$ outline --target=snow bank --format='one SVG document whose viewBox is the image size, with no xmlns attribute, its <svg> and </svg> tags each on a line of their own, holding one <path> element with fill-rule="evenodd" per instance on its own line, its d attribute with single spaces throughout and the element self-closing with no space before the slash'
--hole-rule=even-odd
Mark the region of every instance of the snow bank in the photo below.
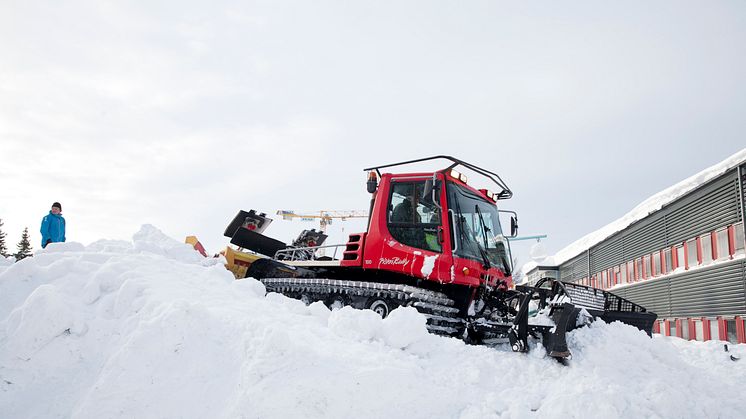
<svg viewBox="0 0 746 419">
<path fill-rule="evenodd" d="M 10 266 L 15 262 L 15 258 L 11 257 L 4 257 L 0 256 L 0 272 L 6 268 Z"/>
<path fill-rule="evenodd" d="M 460 418 L 585 417 L 635 417 L 741 417 L 741 387 L 746 378 L 746 361 L 732 362 L 728 355 L 746 356 L 743 344 L 726 354 L 718 343 L 694 343 L 668 338 L 651 339 L 641 332 L 619 324 L 596 323 L 568 334 L 574 357 L 569 366 L 559 365 L 534 344 L 531 354 L 515 354 L 504 348 L 467 346 L 462 341 L 426 334 L 424 317 L 412 309 L 397 309 L 384 321 L 371 312 L 347 308 L 331 311 L 319 302 L 308 306 L 277 294 L 266 295 L 262 284 L 252 279 L 237 281 L 221 266 L 200 258 L 187 246 L 170 239 L 151 226 L 144 226 L 130 242 L 99 241 L 86 247 L 76 243 L 56 244 L 0 271 L 0 416 L 11 418 L 63 417 L 84 418 L 184 418 L 392 417 L 421 418 L 444 417 Z"/>
</svg>

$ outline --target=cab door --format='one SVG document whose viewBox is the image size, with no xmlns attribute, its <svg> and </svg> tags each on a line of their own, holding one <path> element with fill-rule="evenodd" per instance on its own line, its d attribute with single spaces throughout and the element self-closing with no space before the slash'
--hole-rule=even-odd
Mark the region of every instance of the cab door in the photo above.
<svg viewBox="0 0 746 419">
<path fill-rule="evenodd" d="M 400 271 L 414 277 L 445 283 L 454 282 L 453 262 L 445 215 L 443 182 L 437 178 L 441 174 L 422 176 L 392 177 L 388 194 L 386 221 L 386 230 L 390 239 L 384 241 L 379 262 L 380 269 Z"/>
</svg>

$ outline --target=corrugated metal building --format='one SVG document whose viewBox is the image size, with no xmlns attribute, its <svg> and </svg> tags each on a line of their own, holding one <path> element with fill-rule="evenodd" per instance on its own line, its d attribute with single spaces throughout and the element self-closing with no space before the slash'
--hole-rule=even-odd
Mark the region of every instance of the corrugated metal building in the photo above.
<svg viewBox="0 0 746 419">
<path fill-rule="evenodd" d="M 526 273 L 529 278 L 540 278 L 544 271 L 559 272 L 559 279 L 612 290 L 615 294 L 641 305 L 658 314 L 660 320 L 656 325 L 656 331 L 667 335 L 700 340 L 718 339 L 746 343 L 744 319 L 746 315 L 746 269 L 744 224 L 746 203 L 746 160 L 737 163 L 725 172 L 567 260 L 557 266 L 539 266 Z"/>
</svg>

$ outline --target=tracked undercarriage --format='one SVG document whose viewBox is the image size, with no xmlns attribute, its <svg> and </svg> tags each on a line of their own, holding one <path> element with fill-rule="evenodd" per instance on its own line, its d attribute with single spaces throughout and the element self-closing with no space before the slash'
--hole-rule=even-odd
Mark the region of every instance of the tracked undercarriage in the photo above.
<svg viewBox="0 0 746 419">
<path fill-rule="evenodd" d="M 401 306 L 412 306 L 427 317 L 427 328 L 431 333 L 450 336 L 459 336 L 465 329 L 465 322 L 459 315 L 459 310 L 454 307 L 455 302 L 445 294 L 407 285 L 351 281 L 330 279 L 284 278 L 266 278 L 261 280 L 268 292 L 277 292 L 310 303 L 314 301 L 322 301 L 330 307 L 350 306 L 360 309 L 370 309 L 385 318 L 393 310 Z"/>
<path fill-rule="evenodd" d="M 461 338 L 472 344 L 508 341 L 515 352 L 527 352 L 529 336 L 540 340 L 551 357 L 566 358 L 570 356 L 565 337 L 566 332 L 587 324 L 595 318 L 600 318 L 608 322 L 622 321 L 649 333 L 656 316 L 643 308 L 608 292 L 579 285 L 550 280 L 544 280 L 535 287 L 519 287 L 515 290 L 484 290 L 464 316 L 454 300 L 443 293 L 409 285 L 320 278 L 265 278 L 261 280 L 268 292 L 276 292 L 306 302 L 322 301 L 331 308 L 350 306 L 360 309 L 370 309 L 385 318 L 390 312 L 398 307 L 414 307 L 426 317 L 428 331 L 435 334 Z"/>
</svg>

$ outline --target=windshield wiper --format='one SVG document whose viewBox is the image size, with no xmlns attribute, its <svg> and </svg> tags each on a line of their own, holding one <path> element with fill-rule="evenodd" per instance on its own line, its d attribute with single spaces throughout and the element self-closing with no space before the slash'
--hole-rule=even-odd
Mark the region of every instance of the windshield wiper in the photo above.
<svg viewBox="0 0 746 419">
<path fill-rule="evenodd" d="M 484 268 L 488 270 L 491 266 L 486 250 L 487 245 L 488 247 L 487 236 L 487 232 L 491 230 L 486 226 L 481 211 L 478 205 L 475 205 L 475 210 L 479 217 L 480 222 L 482 231 L 482 236 L 484 243 L 484 247 L 478 242 L 476 243 L 484 262 Z"/>
</svg>

